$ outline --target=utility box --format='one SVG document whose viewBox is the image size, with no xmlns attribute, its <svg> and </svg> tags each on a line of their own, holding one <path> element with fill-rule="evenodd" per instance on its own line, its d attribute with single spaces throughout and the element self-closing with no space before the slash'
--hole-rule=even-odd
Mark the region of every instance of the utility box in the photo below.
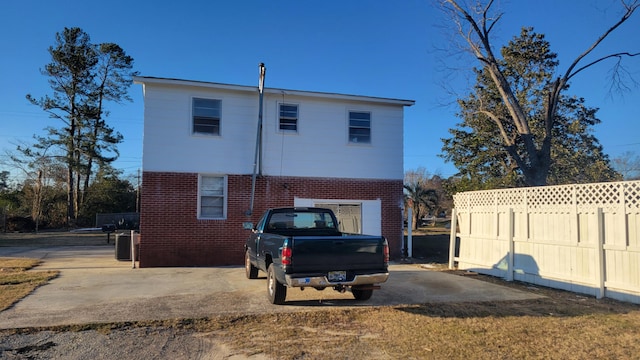
<svg viewBox="0 0 640 360">
<path fill-rule="evenodd" d="M 131 232 L 124 232 L 120 233 L 117 233 L 115 237 L 115 256 L 116 260 L 123 261 L 131 261 L 132 258 L 131 253 L 132 248 L 131 245 Z M 135 260 L 137 261 L 139 258 L 138 254 L 139 246 L 139 242 L 140 234 L 135 233 L 133 234 L 134 240 L 133 238 L 135 249 Z"/>
</svg>

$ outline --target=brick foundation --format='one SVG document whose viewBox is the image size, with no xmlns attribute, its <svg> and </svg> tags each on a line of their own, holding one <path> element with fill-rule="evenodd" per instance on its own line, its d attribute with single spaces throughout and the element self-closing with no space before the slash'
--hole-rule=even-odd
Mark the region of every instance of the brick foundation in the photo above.
<svg viewBox="0 0 640 360">
<path fill-rule="evenodd" d="M 257 178 L 253 215 L 247 216 L 251 194 L 251 175 L 228 175 L 227 220 L 197 220 L 198 174 L 184 173 L 143 172 L 140 227 L 141 232 L 140 267 L 177 266 L 203 266 L 238 265 L 243 263 L 243 247 L 249 232 L 241 228 L 244 221 L 257 222 L 266 208 L 293 206 L 295 197 L 303 198 L 381 200 L 382 234 L 388 239 L 392 258 L 401 257 L 402 217 L 400 207 L 403 195 L 403 180 L 382 180 L 276 177 L 261 177 Z"/>
</svg>

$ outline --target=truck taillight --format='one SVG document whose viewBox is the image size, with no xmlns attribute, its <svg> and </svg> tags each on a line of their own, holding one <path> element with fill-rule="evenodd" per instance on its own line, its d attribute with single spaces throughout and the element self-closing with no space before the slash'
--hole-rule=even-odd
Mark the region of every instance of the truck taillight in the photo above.
<svg viewBox="0 0 640 360">
<path fill-rule="evenodd" d="M 285 241 L 282 248 L 281 255 L 281 261 L 283 266 L 291 265 L 292 248 L 288 247 L 288 243 L 289 242 Z"/>
<path fill-rule="evenodd" d="M 384 262 L 386 265 L 389 261 L 389 247 L 387 241 L 385 240 L 384 242 L 383 249 Z"/>
</svg>

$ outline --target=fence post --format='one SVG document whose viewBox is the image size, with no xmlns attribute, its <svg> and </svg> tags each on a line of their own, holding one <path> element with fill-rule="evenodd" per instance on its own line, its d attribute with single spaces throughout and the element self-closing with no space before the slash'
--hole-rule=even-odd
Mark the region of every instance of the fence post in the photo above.
<svg viewBox="0 0 640 360">
<path fill-rule="evenodd" d="M 405 250 L 406 255 L 408 258 L 412 258 L 412 246 L 413 248 L 412 239 L 413 217 L 412 207 L 408 207 L 408 230 L 407 243 L 407 247 Z M 417 220 L 420 221 L 420 219 Z"/>
<path fill-rule="evenodd" d="M 572 226 L 571 230 L 572 230 L 573 241 L 576 246 L 581 242 L 580 235 L 580 227 L 577 196 L 578 188 L 576 185 L 572 185 L 572 204 L 571 208 L 572 214 Z"/>
<path fill-rule="evenodd" d="M 134 230 L 130 230 L 130 241 L 131 249 L 130 249 L 132 264 L 132 268 L 134 269 L 136 268 L 135 259 L 136 254 L 135 247 L 135 232 Z"/>
<path fill-rule="evenodd" d="M 604 297 L 605 289 L 604 285 L 606 272 L 605 270 L 604 247 L 604 216 L 602 208 L 597 208 L 597 230 L 598 240 L 596 250 L 597 251 L 596 258 L 596 278 L 597 276 L 596 283 L 598 287 L 598 292 L 595 298 L 600 299 Z"/>
<path fill-rule="evenodd" d="M 449 255 L 449 269 L 454 269 L 455 255 L 456 238 L 457 228 L 457 213 L 456 208 L 453 207 L 451 217 L 451 225 Z"/>
<path fill-rule="evenodd" d="M 506 281 L 514 281 L 514 253 L 515 249 L 514 238 L 514 222 L 513 218 L 514 212 L 512 208 L 509 208 L 508 213 L 508 234 L 507 239 L 508 237 L 509 246 L 507 262 L 507 266 Z"/>
</svg>

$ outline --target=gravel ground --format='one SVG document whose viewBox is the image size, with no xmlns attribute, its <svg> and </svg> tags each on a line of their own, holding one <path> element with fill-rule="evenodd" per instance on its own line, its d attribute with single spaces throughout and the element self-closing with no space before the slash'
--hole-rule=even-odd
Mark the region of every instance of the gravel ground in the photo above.
<svg viewBox="0 0 640 360">
<path fill-rule="evenodd" d="M 167 327 L 131 327 L 109 331 L 92 330 L 76 331 L 41 331 L 33 330 L 26 333 L 16 333 L 12 334 L 8 331 L 0 331 L 0 359 L 62 359 L 67 360 L 120 359 L 201 359 L 205 360 L 226 359 L 240 360 L 245 359 L 258 360 L 267 359 L 263 354 L 252 355 L 235 353 L 226 346 L 216 333 L 204 333 Z"/>
</svg>

